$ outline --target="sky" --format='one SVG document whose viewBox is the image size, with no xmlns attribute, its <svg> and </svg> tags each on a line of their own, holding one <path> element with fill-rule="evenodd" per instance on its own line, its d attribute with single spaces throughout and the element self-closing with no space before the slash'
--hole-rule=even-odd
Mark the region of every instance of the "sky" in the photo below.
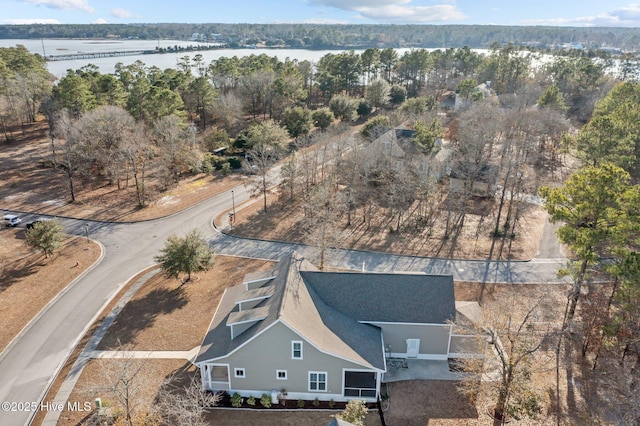
<svg viewBox="0 0 640 426">
<path fill-rule="evenodd" d="M 339 24 L 463 24 L 587 26 L 640 27 L 640 2 L 612 0 L 534 0 L 526 2 L 515 0 L 179 0 L 0 0 L 0 24 L 55 23 L 68 24 L 111 23 L 154 23 L 167 22 L 190 23 L 316 23 Z"/>
</svg>

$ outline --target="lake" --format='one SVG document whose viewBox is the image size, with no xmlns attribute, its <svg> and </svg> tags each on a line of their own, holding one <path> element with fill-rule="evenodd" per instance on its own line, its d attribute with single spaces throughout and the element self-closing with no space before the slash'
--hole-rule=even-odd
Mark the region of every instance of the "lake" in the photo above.
<svg viewBox="0 0 640 426">
<path fill-rule="evenodd" d="M 223 57 L 244 56 L 264 54 L 277 57 L 281 60 L 288 58 L 315 62 L 328 53 L 338 53 L 342 51 L 330 50 L 279 49 L 268 48 L 260 49 L 250 49 L 220 49 L 195 52 L 185 52 L 98 58 L 77 60 L 51 61 L 47 63 L 49 71 L 57 77 L 65 76 L 67 69 L 76 70 L 90 63 L 96 65 L 102 73 L 113 73 L 118 62 L 128 65 L 140 60 L 148 66 L 156 66 L 161 69 L 175 68 L 179 59 L 187 55 L 191 57 L 199 53 L 207 64 L 216 59 Z M 0 47 L 13 47 L 19 44 L 24 45 L 30 52 L 47 55 L 52 55 L 117 51 L 153 50 L 157 47 L 165 48 L 177 46 L 209 45 L 192 41 L 166 40 L 111 40 L 23 39 L 1 39 Z M 409 49 L 398 49 L 399 55 Z M 356 50 L 358 54 L 364 50 Z"/>
</svg>

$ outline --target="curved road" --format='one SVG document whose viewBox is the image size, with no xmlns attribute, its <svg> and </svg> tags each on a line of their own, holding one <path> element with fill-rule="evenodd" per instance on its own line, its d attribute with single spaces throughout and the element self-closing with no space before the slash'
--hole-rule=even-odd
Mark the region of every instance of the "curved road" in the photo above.
<svg viewBox="0 0 640 426">
<path fill-rule="evenodd" d="M 195 228 L 210 236 L 210 242 L 218 254 L 223 254 L 276 260 L 294 248 L 310 259 L 316 258 L 318 254 L 314 248 L 300 245 L 238 238 L 211 230 L 211 218 L 220 212 L 230 208 L 232 201 L 231 191 L 227 191 L 175 215 L 150 221 L 126 224 L 104 223 L 67 219 L 62 221 L 69 234 L 85 236 L 85 224 L 89 225 L 89 236 L 104 245 L 104 257 L 97 266 L 75 281 L 29 324 L 0 355 L 0 402 L 4 403 L 0 412 L 0 424 L 4 426 L 20 426 L 29 424 L 34 413 L 30 407 L 39 407 L 40 401 L 72 350 L 102 309 L 132 276 L 154 263 L 153 258 L 163 246 L 167 237 L 172 234 L 182 235 Z M 419 271 L 438 274 L 453 274 L 456 280 L 523 283 L 558 282 L 556 273 L 564 264 L 564 259 L 537 259 L 527 262 L 449 260 L 345 250 L 331 250 L 325 261 L 328 266 L 371 271 Z M 242 185 L 234 188 L 236 206 L 250 197 Z M 14 404 L 15 411 L 7 410 L 7 402 Z M 27 410 L 23 405 L 28 402 Z"/>
</svg>

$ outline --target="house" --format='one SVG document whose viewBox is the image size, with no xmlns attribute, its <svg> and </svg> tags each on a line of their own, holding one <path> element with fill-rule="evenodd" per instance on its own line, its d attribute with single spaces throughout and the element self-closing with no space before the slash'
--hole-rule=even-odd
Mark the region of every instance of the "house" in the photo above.
<svg viewBox="0 0 640 426">
<path fill-rule="evenodd" d="M 448 173 L 449 174 L 450 190 L 454 193 L 466 193 L 480 197 L 493 197 L 495 192 L 498 170 L 496 166 L 484 163 L 480 164 L 464 161 L 455 161 L 452 165 Z"/>
<path fill-rule="evenodd" d="M 419 174 L 434 181 L 439 181 L 445 173 L 445 167 L 451 161 L 453 152 L 451 149 L 443 147 L 441 139 L 436 140 L 437 154 L 425 153 L 412 139 L 415 135 L 415 131 L 402 126 L 391 129 L 387 129 L 367 146 L 366 155 L 366 162 L 371 168 L 386 163 L 396 170 L 401 170 L 409 166 Z"/>
<path fill-rule="evenodd" d="M 274 395 L 286 393 L 288 399 L 308 399 L 347 401 L 354 397 L 374 402 L 379 395 L 389 358 L 406 358 L 418 360 L 447 360 L 452 354 L 452 322 L 456 314 L 452 276 L 400 273 L 321 272 L 295 252 L 282 258 L 271 271 L 247 274 L 241 284 L 227 289 L 222 297 L 195 362 L 200 370 L 204 390 L 236 392 L 243 396 Z"/>
</svg>

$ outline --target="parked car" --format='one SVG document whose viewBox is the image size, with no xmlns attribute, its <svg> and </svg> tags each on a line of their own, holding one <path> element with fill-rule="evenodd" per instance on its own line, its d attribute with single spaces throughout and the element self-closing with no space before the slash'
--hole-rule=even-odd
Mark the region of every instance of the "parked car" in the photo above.
<svg viewBox="0 0 640 426">
<path fill-rule="evenodd" d="M 6 227 L 14 227 L 21 223 L 21 219 L 17 216 L 12 214 L 5 214 L 3 217 L 3 221 Z"/>
</svg>

